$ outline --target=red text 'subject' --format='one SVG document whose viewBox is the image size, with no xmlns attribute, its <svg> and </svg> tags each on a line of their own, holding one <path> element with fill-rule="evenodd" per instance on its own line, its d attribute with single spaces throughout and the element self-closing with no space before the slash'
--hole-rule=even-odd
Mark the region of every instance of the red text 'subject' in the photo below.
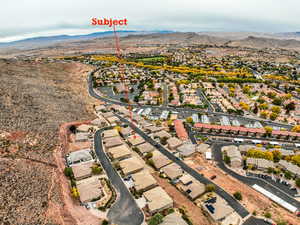
<svg viewBox="0 0 300 225">
<path fill-rule="evenodd" d="M 92 18 L 91 21 L 91 25 L 97 26 L 95 25 L 103 26 L 107 26 L 112 27 L 114 24 L 114 26 L 118 25 L 121 26 L 125 26 L 127 25 L 127 21 L 126 17 L 125 19 L 111 19 L 113 18 L 108 19 L 104 18 L 100 19 L 96 18 Z"/>
</svg>

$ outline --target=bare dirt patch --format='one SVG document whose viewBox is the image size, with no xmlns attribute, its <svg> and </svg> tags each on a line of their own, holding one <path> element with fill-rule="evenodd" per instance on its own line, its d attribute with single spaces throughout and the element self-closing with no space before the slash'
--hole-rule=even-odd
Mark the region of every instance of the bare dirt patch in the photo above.
<svg viewBox="0 0 300 225">
<path fill-rule="evenodd" d="M 261 215 L 263 216 L 265 212 L 270 212 L 272 215 L 272 217 L 275 221 L 284 219 L 286 221 L 290 224 L 295 225 L 299 224 L 300 220 L 296 216 L 284 209 L 279 206 L 270 200 L 266 197 L 259 193 L 254 190 L 247 185 L 244 184 L 232 177 L 226 174 L 220 169 L 212 164 L 207 162 L 200 154 L 194 155 L 189 161 L 189 165 L 196 170 L 198 169 L 200 164 L 203 169 L 198 173 L 202 173 L 205 177 L 209 178 L 214 175 L 217 177 L 212 181 L 221 187 L 227 192 L 232 194 L 237 191 L 241 192 L 243 199 L 241 202 L 249 211 L 251 213 L 255 211 L 257 212 L 257 215 Z"/>
<path fill-rule="evenodd" d="M 179 208 L 184 207 L 187 211 L 188 216 L 190 217 L 194 225 L 207 225 L 211 224 L 208 220 L 203 214 L 200 208 L 195 205 L 185 196 L 165 179 L 160 178 L 156 173 L 154 173 L 152 174 L 157 181 L 159 185 L 160 186 L 167 192 L 174 201 L 175 203 L 175 207 Z"/>
</svg>

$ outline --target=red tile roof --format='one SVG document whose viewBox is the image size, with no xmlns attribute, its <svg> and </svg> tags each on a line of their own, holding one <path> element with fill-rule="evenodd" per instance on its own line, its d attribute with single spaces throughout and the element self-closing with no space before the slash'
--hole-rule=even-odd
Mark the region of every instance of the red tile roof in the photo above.
<svg viewBox="0 0 300 225">
<path fill-rule="evenodd" d="M 182 121 L 180 120 L 175 120 L 174 123 L 176 133 L 178 137 L 179 138 L 183 140 L 187 140 L 188 139 L 188 135 L 185 129 Z"/>
<path fill-rule="evenodd" d="M 262 134 L 266 133 L 265 129 L 261 128 L 248 128 L 244 127 L 226 126 L 215 125 L 209 124 L 197 123 L 193 126 L 196 128 L 202 128 L 218 130 L 227 130 L 245 132 L 254 133 L 258 133 Z M 287 131 L 273 130 L 272 133 L 274 135 L 294 136 L 300 136 L 300 133 L 293 132 Z"/>
</svg>

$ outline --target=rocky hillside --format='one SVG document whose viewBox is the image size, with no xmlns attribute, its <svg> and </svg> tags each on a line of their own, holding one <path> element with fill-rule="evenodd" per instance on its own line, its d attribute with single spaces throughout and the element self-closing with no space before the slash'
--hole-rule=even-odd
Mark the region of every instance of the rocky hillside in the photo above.
<svg viewBox="0 0 300 225">
<path fill-rule="evenodd" d="M 278 48 L 296 50 L 300 50 L 300 41 L 292 39 L 280 39 L 266 38 L 251 36 L 248 37 L 244 39 L 231 41 L 230 40 L 227 44 L 227 45 L 232 46 L 246 47 L 257 48 Z"/>
<path fill-rule="evenodd" d="M 55 63 L 15 60 L 0 60 L 0 163 L 0 224 L 10 225 L 55 224 L 52 219 L 47 217 L 46 213 L 49 203 L 49 189 L 52 185 L 51 201 L 61 202 L 59 186 L 51 182 L 52 172 L 56 166 L 53 162 L 52 152 L 58 145 L 58 128 L 61 123 L 76 120 L 90 119 L 92 115 L 89 110 L 92 105 L 86 91 L 86 72 L 93 68 L 75 63 L 53 62 Z"/>
</svg>

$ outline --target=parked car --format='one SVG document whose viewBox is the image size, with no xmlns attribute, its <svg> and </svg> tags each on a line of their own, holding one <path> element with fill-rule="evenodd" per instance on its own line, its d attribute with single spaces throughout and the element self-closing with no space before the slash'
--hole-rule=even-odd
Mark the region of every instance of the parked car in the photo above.
<svg viewBox="0 0 300 225">
<path fill-rule="evenodd" d="M 216 175 L 214 175 L 209 178 L 212 180 L 214 180 L 216 177 Z"/>
</svg>

